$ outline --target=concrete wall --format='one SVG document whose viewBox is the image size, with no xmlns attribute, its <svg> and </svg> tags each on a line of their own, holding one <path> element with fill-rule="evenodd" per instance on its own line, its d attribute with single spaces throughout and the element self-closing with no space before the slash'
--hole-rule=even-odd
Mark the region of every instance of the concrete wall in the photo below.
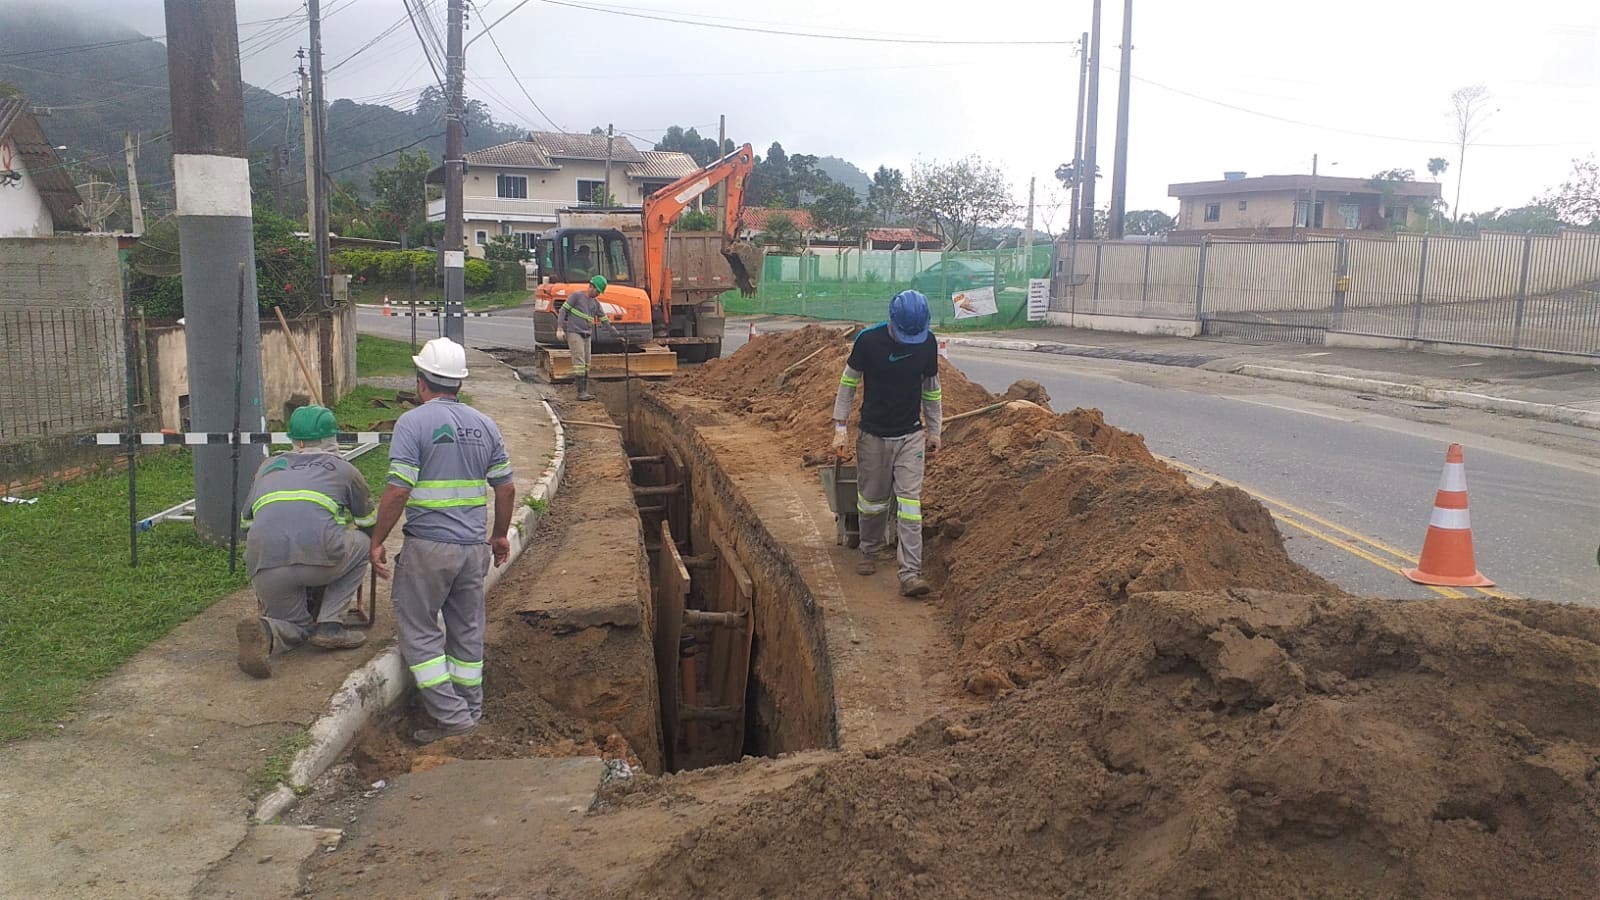
<svg viewBox="0 0 1600 900">
<path fill-rule="evenodd" d="M 8 139 L 0 144 L 0 159 L 11 159 L 11 170 L 22 173 L 22 180 L 0 191 L 0 238 L 23 237 L 48 237 L 54 233 L 53 217 L 43 202 L 36 182 L 28 172 L 12 141 Z"/>
<path fill-rule="evenodd" d="M 183 400 L 190 392 L 184 330 L 181 326 L 149 328 L 147 340 L 152 399 L 161 427 L 179 430 L 185 427 L 182 417 Z M 262 345 L 263 397 L 269 420 L 279 423 L 286 418 L 287 409 L 306 403 L 309 393 L 303 375 L 278 322 L 274 319 L 261 319 Z M 330 406 L 352 390 L 356 383 L 355 360 L 355 318 L 353 308 L 347 305 L 336 309 L 332 318 L 334 355 L 334 393 L 322 399 Z M 298 347 L 319 386 L 322 378 L 319 362 L 316 318 L 289 321 L 291 340 Z"/>
<path fill-rule="evenodd" d="M 1181 200 L 1177 228 L 1182 230 L 1251 229 L 1261 227 L 1288 227 L 1293 221 L 1295 191 L 1187 197 Z M 1204 218 L 1205 207 L 1212 202 L 1220 204 L 1219 221 L 1207 223 Z M 1240 202 L 1247 204 L 1245 209 L 1239 209 Z"/>
</svg>

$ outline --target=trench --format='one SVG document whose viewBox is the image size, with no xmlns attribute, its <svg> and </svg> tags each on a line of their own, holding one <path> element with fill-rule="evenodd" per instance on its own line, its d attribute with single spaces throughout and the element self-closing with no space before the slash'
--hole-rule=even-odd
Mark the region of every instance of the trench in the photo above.
<svg viewBox="0 0 1600 900">
<path fill-rule="evenodd" d="M 616 420 L 630 422 L 625 439 L 632 491 L 641 517 L 649 567 L 664 760 L 669 772 L 733 763 L 746 756 L 773 756 L 808 749 L 836 749 L 839 745 L 838 716 L 822 611 L 794 561 L 765 526 L 692 424 L 648 393 L 625 398 L 621 388 L 609 386 L 603 395 Z"/>
</svg>

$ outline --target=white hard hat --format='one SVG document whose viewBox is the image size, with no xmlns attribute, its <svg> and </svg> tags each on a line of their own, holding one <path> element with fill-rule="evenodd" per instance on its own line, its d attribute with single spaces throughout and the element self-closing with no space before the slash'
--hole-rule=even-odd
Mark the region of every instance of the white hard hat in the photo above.
<svg viewBox="0 0 1600 900">
<path fill-rule="evenodd" d="M 442 379 L 457 380 L 468 377 L 468 372 L 464 348 L 449 338 L 441 337 L 427 341 L 420 353 L 411 358 L 417 368 L 424 372 Z"/>
</svg>

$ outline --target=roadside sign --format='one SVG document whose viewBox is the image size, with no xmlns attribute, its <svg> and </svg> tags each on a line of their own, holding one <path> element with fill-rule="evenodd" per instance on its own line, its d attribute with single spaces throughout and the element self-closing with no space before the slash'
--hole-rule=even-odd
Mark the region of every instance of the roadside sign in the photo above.
<svg viewBox="0 0 1600 900">
<path fill-rule="evenodd" d="M 1047 317 L 1049 296 L 1050 278 L 1029 279 L 1027 291 L 1027 321 L 1045 321 Z"/>
<path fill-rule="evenodd" d="M 998 313 L 996 302 L 995 291 L 992 286 L 955 293 L 952 298 L 955 318 L 960 319 L 990 315 Z"/>
</svg>

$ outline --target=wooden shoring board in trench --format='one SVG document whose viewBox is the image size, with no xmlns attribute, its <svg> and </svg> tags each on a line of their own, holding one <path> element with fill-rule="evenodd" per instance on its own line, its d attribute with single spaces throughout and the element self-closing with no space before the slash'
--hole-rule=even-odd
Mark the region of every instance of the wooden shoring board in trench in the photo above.
<svg viewBox="0 0 1600 900">
<path fill-rule="evenodd" d="M 742 632 L 738 629 L 721 629 L 715 652 L 712 671 L 720 674 L 724 691 L 718 702 L 723 706 L 735 709 L 739 713 L 733 724 L 735 750 L 743 752 L 746 718 L 744 711 L 748 687 L 749 669 L 754 629 L 754 590 L 752 580 L 722 535 L 713 532 L 712 539 L 719 562 L 717 596 L 722 611 L 744 613 L 744 626 Z"/>
<path fill-rule="evenodd" d="M 680 723 L 679 648 L 690 581 L 688 570 L 683 563 L 669 524 L 663 520 L 660 527 L 661 546 L 657 559 L 657 622 L 655 648 L 662 713 L 664 753 L 668 767 L 675 767 Z"/>
</svg>

